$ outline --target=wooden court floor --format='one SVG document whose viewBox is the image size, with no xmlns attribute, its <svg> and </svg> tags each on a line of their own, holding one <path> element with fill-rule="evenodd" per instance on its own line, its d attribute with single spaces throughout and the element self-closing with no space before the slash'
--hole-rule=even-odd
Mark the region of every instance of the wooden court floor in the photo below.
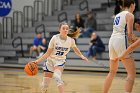
<svg viewBox="0 0 140 93">
<path fill-rule="evenodd" d="M 22 69 L 14 69 L 0 68 L 0 93 L 41 93 L 40 90 L 40 85 L 42 78 L 42 72 L 38 73 L 36 76 L 30 77 L 25 74 Z M 63 79 L 65 83 L 65 93 L 102 93 L 102 89 L 103 83 L 107 74 L 108 73 L 94 72 L 84 72 L 68 71 L 64 71 L 63 75 Z M 125 74 L 119 73 L 121 74 L 117 74 L 117 76 L 114 80 L 111 88 L 109 93 L 124 93 L 124 85 L 126 74 Z M 134 88 L 132 93 L 140 93 L 140 76 L 138 73 L 137 76 L 135 83 Z M 47 93 L 58 93 L 58 92 L 55 81 L 52 78 L 52 82 L 49 87 Z"/>
</svg>

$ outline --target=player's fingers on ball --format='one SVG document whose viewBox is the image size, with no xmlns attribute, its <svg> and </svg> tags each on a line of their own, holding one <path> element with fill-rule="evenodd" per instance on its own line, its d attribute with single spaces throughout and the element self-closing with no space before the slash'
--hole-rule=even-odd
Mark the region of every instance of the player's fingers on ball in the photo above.
<svg viewBox="0 0 140 93">
<path fill-rule="evenodd" d="M 32 63 L 37 64 L 35 61 L 31 61 L 28 63 Z"/>
<path fill-rule="evenodd" d="M 32 62 L 35 64 L 37 64 L 37 62 L 35 61 Z"/>
</svg>

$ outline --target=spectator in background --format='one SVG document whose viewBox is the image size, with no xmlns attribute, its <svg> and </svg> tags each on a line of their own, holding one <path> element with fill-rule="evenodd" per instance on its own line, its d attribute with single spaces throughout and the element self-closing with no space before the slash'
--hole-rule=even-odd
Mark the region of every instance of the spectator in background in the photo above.
<svg viewBox="0 0 140 93">
<path fill-rule="evenodd" d="M 136 30 L 140 32 L 140 19 L 136 19 L 135 22 L 134 26 Z"/>
<path fill-rule="evenodd" d="M 83 37 L 90 37 L 93 31 L 94 32 L 96 30 L 97 24 L 96 19 L 94 14 L 93 16 L 93 11 L 90 11 L 88 14 L 87 18 L 85 22 L 85 29 L 83 33 L 82 34 Z"/>
<path fill-rule="evenodd" d="M 33 46 L 31 46 L 30 51 L 30 57 L 33 57 L 33 52 L 37 52 L 37 56 L 39 56 L 40 52 L 39 47 L 40 44 L 41 46 L 42 38 L 42 33 L 36 33 L 36 36 L 33 41 Z"/>
<path fill-rule="evenodd" d="M 45 52 L 46 54 L 46 52 L 48 48 L 48 46 L 46 38 L 43 38 L 41 43 L 42 44 L 38 46 L 39 50 L 39 54 L 40 53 L 38 57 L 37 58 L 41 57 Z"/>
<path fill-rule="evenodd" d="M 75 16 L 75 19 L 73 20 L 71 20 L 70 32 L 73 33 L 78 31 L 76 30 L 79 30 L 81 34 L 82 32 L 83 34 L 84 28 L 84 21 L 79 13 L 78 12 Z M 77 43 L 76 38 L 75 39 L 74 37 L 75 43 Z"/>
<path fill-rule="evenodd" d="M 83 33 L 84 31 L 84 22 L 86 21 L 84 21 L 79 13 L 78 12 L 75 16 L 75 19 L 70 22 L 72 23 L 70 29 L 71 27 L 71 30 L 75 32 L 76 31 L 78 30 L 76 29 L 80 29 L 80 33 Z M 75 40 L 76 40 L 76 39 L 75 38 Z"/>
<path fill-rule="evenodd" d="M 97 53 L 101 53 L 105 51 L 105 46 L 102 41 L 100 37 L 94 32 L 93 32 L 91 36 L 91 42 L 90 40 L 91 45 L 87 53 L 87 55 L 89 58 L 91 55 L 94 61 L 96 60 L 96 55 Z"/>
<path fill-rule="evenodd" d="M 75 28 L 79 28 L 83 29 L 84 27 L 84 21 L 78 12 L 75 16 L 74 23 Z"/>
</svg>

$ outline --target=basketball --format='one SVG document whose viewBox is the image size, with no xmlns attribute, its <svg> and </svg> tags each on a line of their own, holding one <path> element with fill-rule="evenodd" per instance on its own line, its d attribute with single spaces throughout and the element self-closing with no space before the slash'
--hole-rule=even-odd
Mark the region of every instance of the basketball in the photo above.
<svg viewBox="0 0 140 93">
<path fill-rule="evenodd" d="M 27 65 L 26 63 L 24 70 L 27 75 L 32 76 L 36 75 L 38 72 L 38 66 L 34 63 L 28 63 Z"/>
</svg>

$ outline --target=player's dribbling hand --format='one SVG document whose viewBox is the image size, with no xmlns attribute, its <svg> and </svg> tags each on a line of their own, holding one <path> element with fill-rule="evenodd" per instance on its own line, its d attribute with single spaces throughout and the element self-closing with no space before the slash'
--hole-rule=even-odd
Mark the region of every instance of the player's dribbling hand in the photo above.
<svg viewBox="0 0 140 93">
<path fill-rule="evenodd" d="M 119 58 L 118 57 L 114 59 L 115 62 L 119 61 Z"/>
<path fill-rule="evenodd" d="M 38 64 L 36 61 L 32 61 L 28 62 L 31 63 Z"/>
</svg>

